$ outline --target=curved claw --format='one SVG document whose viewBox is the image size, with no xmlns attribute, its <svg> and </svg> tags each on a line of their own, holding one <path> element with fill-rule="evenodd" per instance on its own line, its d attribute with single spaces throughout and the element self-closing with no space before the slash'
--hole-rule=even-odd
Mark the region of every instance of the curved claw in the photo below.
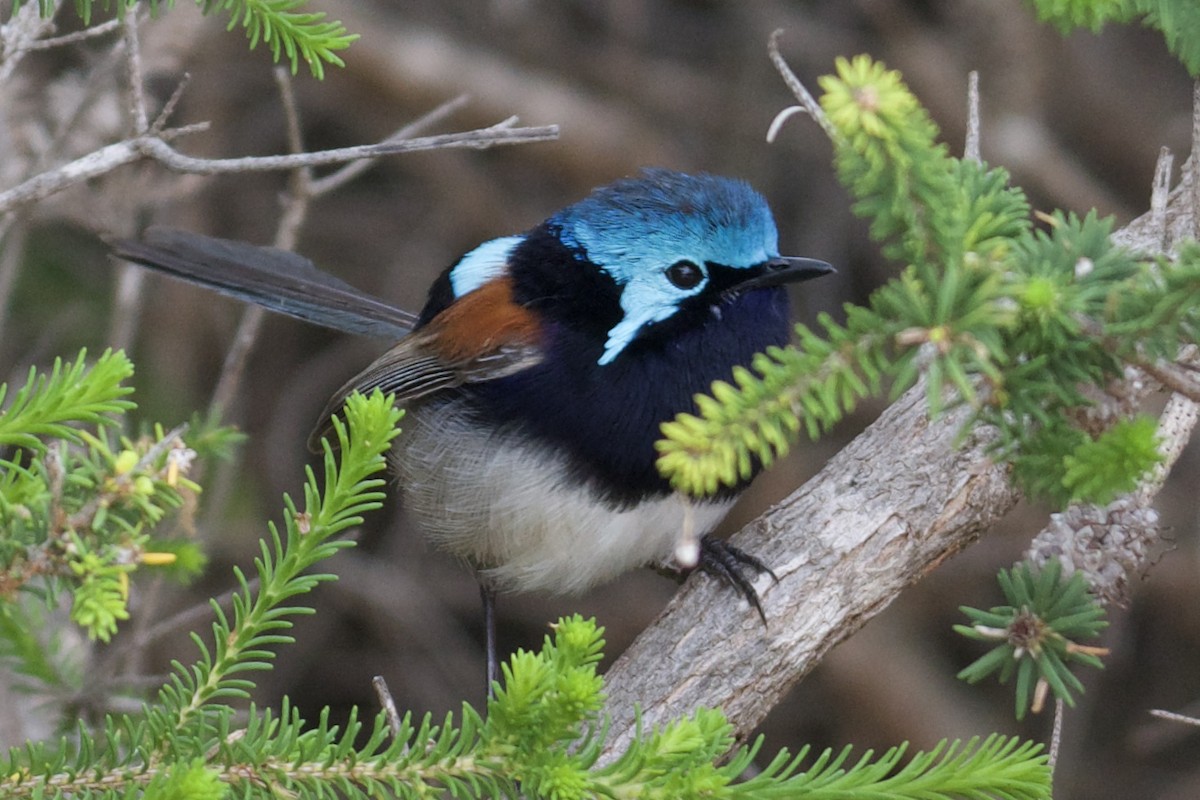
<svg viewBox="0 0 1200 800">
<path fill-rule="evenodd" d="M 760 559 L 724 541 L 706 535 L 700 539 L 700 560 L 697 568 L 712 576 L 721 580 L 741 593 L 744 598 L 754 607 L 765 627 L 767 621 L 758 593 L 744 571 L 748 568 L 759 574 L 769 574 L 774 581 L 778 582 L 778 576 Z"/>
</svg>

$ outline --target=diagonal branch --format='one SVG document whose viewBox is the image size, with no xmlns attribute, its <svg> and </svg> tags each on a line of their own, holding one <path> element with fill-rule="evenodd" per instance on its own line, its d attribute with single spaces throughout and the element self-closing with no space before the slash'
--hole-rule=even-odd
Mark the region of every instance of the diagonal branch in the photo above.
<svg viewBox="0 0 1200 800">
<path fill-rule="evenodd" d="M 731 538 L 735 545 L 762 558 L 778 574 L 778 584 L 764 577 L 756 583 L 769 624 L 765 628 L 746 603 L 735 604 L 726 588 L 702 575 L 688 580 L 659 617 L 612 666 L 606 679 L 611 726 L 605 752 L 609 758 L 625 749 L 637 726 L 660 726 L 699 707 L 721 707 L 743 740 L 778 702 L 831 649 L 891 603 L 901 591 L 973 541 L 1009 511 L 1019 498 L 1004 469 L 986 458 L 990 430 L 978 430 L 961 442 L 959 432 L 969 410 L 962 406 L 930 421 L 922 384 L 910 389 L 864 432 L 836 455 L 817 476 Z M 1186 169 L 1183 184 L 1171 193 L 1169 206 L 1144 215 L 1113 236 L 1120 243 L 1145 253 L 1168 252 L 1179 236 L 1189 236 L 1196 218 Z M 1163 418 L 1161 426 L 1176 443 L 1186 440 L 1196 422 L 1195 403 L 1177 393 L 1172 402 L 1186 411 Z M 1162 484 L 1157 476 L 1137 500 L 1146 503 Z"/>
<path fill-rule="evenodd" d="M 985 455 L 988 438 L 982 433 L 961 447 L 955 442 L 969 409 L 961 407 L 932 422 L 927 418 L 924 386 L 910 389 L 861 435 L 836 455 L 817 476 L 739 533 L 731 541 L 769 563 L 780 581 L 760 580 L 757 585 L 768 621 L 766 629 L 745 603 L 735 607 L 727 589 L 702 576 L 688 580 L 655 623 L 637 639 L 607 674 L 608 710 L 612 717 L 609 747 L 619 753 L 633 735 L 635 705 L 640 705 L 643 725 L 655 725 L 685 715 L 700 706 L 720 706 L 743 738 L 828 651 L 884 608 L 906 587 L 974 540 L 1012 508 L 1017 499 L 1004 468 L 991 463 Z"/>
</svg>

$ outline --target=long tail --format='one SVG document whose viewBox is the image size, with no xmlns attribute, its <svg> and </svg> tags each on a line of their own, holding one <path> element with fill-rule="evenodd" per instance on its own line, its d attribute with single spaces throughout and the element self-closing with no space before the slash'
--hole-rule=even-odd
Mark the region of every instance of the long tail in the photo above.
<svg viewBox="0 0 1200 800">
<path fill-rule="evenodd" d="M 382 301 L 320 270 L 310 261 L 294 253 L 160 227 L 150 227 L 141 240 L 118 240 L 113 245 L 114 254 L 119 257 L 211 289 L 219 293 L 318 325 L 354 334 L 396 340 L 411 332 L 417 316 Z"/>
</svg>

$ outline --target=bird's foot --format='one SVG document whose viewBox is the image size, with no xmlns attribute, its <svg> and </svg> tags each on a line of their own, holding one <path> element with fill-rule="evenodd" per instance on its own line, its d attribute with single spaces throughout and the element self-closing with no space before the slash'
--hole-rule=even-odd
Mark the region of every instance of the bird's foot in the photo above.
<svg viewBox="0 0 1200 800">
<path fill-rule="evenodd" d="M 768 574 L 777 583 L 778 578 L 768 565 L 757 557 L 738 548 L 723 540 L 706 535 L 700 539 L 700 556 L 697 568 L 727 584 L 738 591 L 754 607 L 765 627 L 767 620 L 758 593 L 747 574 L 747 569 L 757 574 Z"/>
</svg>

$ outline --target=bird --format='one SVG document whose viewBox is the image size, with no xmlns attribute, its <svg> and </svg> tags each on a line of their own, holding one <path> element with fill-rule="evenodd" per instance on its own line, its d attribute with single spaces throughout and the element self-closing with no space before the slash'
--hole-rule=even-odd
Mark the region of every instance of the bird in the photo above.
<svg viewBox="0 0 1200 800">
<path fill-rule="evenodd" d="M 498 676 L 494 610 L 496 593 L 523 592 L 577 594 L 641 566 L 699 568 L 731 586 L 767 621 L 750 575 L 771 574 L 768 564 L 710 534 L 754 475 L 702 499 L 683 495 L 655 468 L 661 424 L 698 407 L 695 397 L 769 347 L 787 344 L 791 327 L 786 285 L 828 275 L 834 267 L 818 259 L 780 256 L 776 223 L 764 198 L 742 179 L 650 167 L 602 186 L 525 232 L 486 241 L 454 262 L 431 284 L 423 309 L 415 316 L 342 281 L 294 253 L 160 227 L 112 244 L 118 257 L 315 324 L 396 343 L 336 391 L 320 415 L 309 444 L 315 447 L 351 393 L 389 392 L 406 413 L 390 459 L 403 507 L 431 543 L 467 563 L 478 575 L 485 616 L 488 688 Z M 675 564 L 676 544 L 686 523 L 699 535 L 696 564 Z"/>
</svg>

